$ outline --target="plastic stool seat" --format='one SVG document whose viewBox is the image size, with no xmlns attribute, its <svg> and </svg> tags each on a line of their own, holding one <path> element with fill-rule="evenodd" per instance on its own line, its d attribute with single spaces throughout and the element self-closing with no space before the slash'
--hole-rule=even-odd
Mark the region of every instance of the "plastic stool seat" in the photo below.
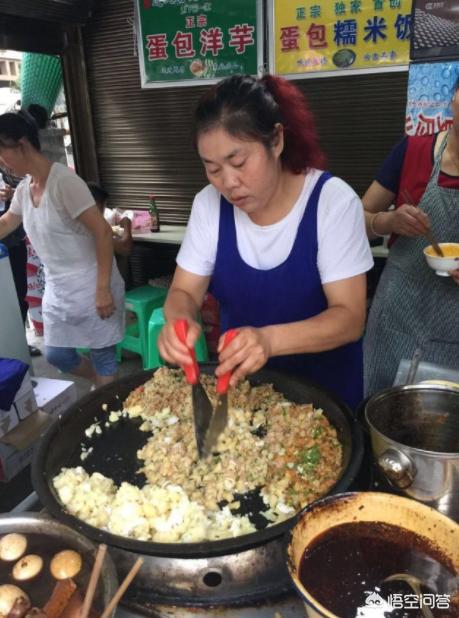
<svg viewBox="0 0 459 618">
<path fill-rule="evenodd" d="M 148 325 L 148 352 L 146 369 L 152 369 L 164 365 L 164 361 L 159 354 L 157 343 L 159 335 L 165 323 L 163 307 L 153 310 Z M 195 351 L 197 360 L 201 362 L 205 362 L 209 360 L 207 346 L 203 331 L 195 344 Z"/>
<path fill-rule="evenodd" d="M 138 354 L 142 357 L 143 367 L 147 369 L 148 345 L 148 323 L 153 310 L 163 306 L 167 293 L 167 289 L 154 287 L 147 285 L 128 291 L 125 296 L 125 309 L 134 313 L 137 317 L 137 321 L 126 328 L 125 335 L 123 339 L 119 345 L 121 349 L 125 349 Z"/>
</svg>

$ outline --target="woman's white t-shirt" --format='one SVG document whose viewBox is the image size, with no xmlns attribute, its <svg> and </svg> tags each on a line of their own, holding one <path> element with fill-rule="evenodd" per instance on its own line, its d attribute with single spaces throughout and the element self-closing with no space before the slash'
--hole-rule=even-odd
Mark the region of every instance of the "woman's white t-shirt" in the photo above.
<svg viewBox="0 0 459 618">
<path fill-rule="evenodd" d="M 11 212 L 21 217 L 26 232 L 44 266 L 45 274 L 45 290 L 42 307 L 43 313 L 45 345 L 61 347 L 86 347 L 99 349 L 116 344 L 122 339 L 124 332 L 124 283 L 119 273 L 114 258 L 112 263 L 111 290 L 115 305 L 115 312 L 109 319 L 100 319 L 96 307 L 97 265 L 96 244 L 94 236 L 78 218 L 85 210 L 94 206 L 94 200 L 85 182 L 72 171 L 60 163 L 52 163 L 43 195 L 37 208 L 32 202 L 30 191 L 30 176 L 23 179 L 16 189 L 10 208 Z"/>
<path fill-rule="evenodd" d="M 364 273 L 373 267 L 373 260 L 365 229 L 363 206 L 355 192 L 341 179 L 332 176 L 323 186 L 319 200 L 317 218 L 318 250 L 317 263 L 322 284 L 349 278 Z M 290 254 L 309 198 L 322 171 L 314 169 L 308 172 L 300 195 L 290 212 L 281 220 L 271 225 L 261 226 L 254 223 L 246 213 L 235 207 L 234 213 L 238 251 L 241 257 L 248 265 L 261 270 L 269 270 L 284 262 Z M 198 275 L 207 276 L 213 273 L 216 257 L 219 231 L 220 195 L 213 185 L 208 185 L 196 195 L 184 239 L 177 257 L 177 264 L 185 270 Z"/>
</svg>

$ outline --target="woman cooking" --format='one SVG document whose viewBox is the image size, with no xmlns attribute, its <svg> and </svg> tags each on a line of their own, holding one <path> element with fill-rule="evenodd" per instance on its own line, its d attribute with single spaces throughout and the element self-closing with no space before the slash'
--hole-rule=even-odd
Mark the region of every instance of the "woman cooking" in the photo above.
<svg viewBox="0 0 459 618">
<path fill-rule="evenodd" d="M 459 370 L 459 324 L 457 317 L 459 298 L 459 269 L 452 271 L 449 277 L 439 277 L 428 266 L 423 255 L 423 249 L 430 244 L 425 235 L 430 229 L 437 241 L 459 242 L 459 78 L 454 86 L 452 102 L 453 124 L 450 130 L 433 135 L 405 137 L 392 151 L 384 162 L 376 178 L 363 196 L 367 229 L 369 238 L 391 234 L 389 256 L 372 304 L 365 339 L 365 392 L 369 395 L 393 385 L 400 359 L 411 359 L 417 349 L 421 350 L 422 360 Z M 388 208 L 395 203 L 395 209 Z"/>
<path fill-rule="evenodd" d="M 233 76 L 222 81 L 202 98 L 195 113 L 195 143 L 210 183 L 195 198 L 186 234 L 177 259 L 177 268 L 165 306 L 166 324 L 159 338 L 159 350 L 165 360 L 182 365 L 190 362 L 188 351 L 175 335 L 174 322 L 183 317 L 189 324 L 187 346 L 194 345 L 200 328 L 195 318 L 208 287 L 221 303 L 222 332 L 235 327 L 238 334 L 224 350 L 220 339 L 217 376 L 232 370 L 231 385 L 265 365 L 286 372 L 306 377 L 331 390 L 355 408 L 362 398 L 363 380 L 361 337 L 365 319 L 366 271 L 372 267 L 372 258 L 365 232 L 361 203 L 350 187 L 321 169 L 324 163 L 312 116 L 300 91 L 286 80 L 268 75 L 260 79 L 247 76 Z"/>
<path fill-rule="evenodd" d="M 26 176 L 17 187 L 9 210 L 0 220 L 0 239 L 23 224 L 28 236 L 44 265 L 46 282 L 43 310 L 45 354 L 48 361 L 63 371 L 84 377 L 100 385 L 110 382 L 116 377 L 117 369 L 115 344 L 122 339 L 124 327 L 124 285 L 113 259 L 112 234 L 84 181 L 60 163 L 52 163 L 41 153 L 37 126 L 30 115 L 22 112 L 0 115 L 0 163 L 18 176 Z M 77 347 L 91 348 L 91 361 L 75 352 Z"/>
</svg>

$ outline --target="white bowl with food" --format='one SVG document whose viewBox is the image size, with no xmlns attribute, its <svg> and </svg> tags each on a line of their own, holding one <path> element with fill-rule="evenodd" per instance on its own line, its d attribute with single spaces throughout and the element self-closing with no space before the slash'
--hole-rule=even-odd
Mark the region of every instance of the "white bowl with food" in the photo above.
<svg viewBox="0 0 459 618">
<path fill-rule="evenodd" d="M 450 276 L 450 271 L 459 269 L 459 243 L 438 243 L 444 255 L 444 257 L 439 256 L 435 251 L 432 245 L 427 246 L 423 251 L 428 264 L 435 272 L 438 276 Z"/>
</svg>

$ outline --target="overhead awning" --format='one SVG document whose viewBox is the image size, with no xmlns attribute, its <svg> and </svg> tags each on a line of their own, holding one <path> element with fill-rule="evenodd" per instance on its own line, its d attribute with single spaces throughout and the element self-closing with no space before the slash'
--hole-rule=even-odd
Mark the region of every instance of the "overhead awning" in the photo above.
<svg viewBox="0 0 459 618">
<path fill-rule="evenodd" d="M 51 54 L 61 54 L 66 46 L 65 27 L 71 25 L 84 25 L 90 18 L 94 0 L 20 0 L 1 0 L 0 7 L 0 48 Z"/>
<path fill-rule="evenodd" d="M 1 4 L 0 13 L 2 14 L 56 23 L 64 23 L 85 24 L 90 17 L 94 0 L 22 0 L 19 2 L 16 0 L 2 0 Z"/>
</svg>

